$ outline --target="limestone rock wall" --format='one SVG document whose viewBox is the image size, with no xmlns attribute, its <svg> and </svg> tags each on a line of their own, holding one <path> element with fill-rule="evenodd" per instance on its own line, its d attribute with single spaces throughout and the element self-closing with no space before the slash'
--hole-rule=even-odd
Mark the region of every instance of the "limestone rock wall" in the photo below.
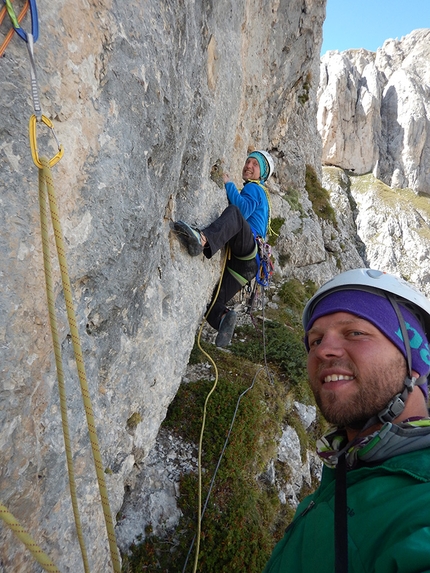
<svg viewBox="0 0 430 573">
<path fill-rule="evenodd" d="M 292 266 L 283 267 L 285 274 L 308 267 L 320 278 L 329 275 L 335 261 L 320 242 L 324 234 L 303 189 L 306 163 L 320 172 L 321 145 L 315 119 L 322 23 L 325 15 L 325 0 L 259 0 L 180 2 L 96 0 L 69 2 L 39 2 L 40 36 L 34 48 L 42 112 L 53 121 L 56 133 L 66 152 L 53 170 L 82 345 L 113 516 L 119 511 L 131 469 L 148 455 L 186 367 L 198 323 L 219 273 L 220 260 L 190 259 L 171 232 L 171 221 L 180 218 L 203 226 L 227 205 L 225 195 L 209 177 L 211 166 L 220 158 L 238 183 L 247 147 L 268 148 L 277 159 L 277 176 L 273 181 L 274 206 L 287 222 L 300 216 L 283 198 L 288 189 L 296 189 L 307 209 L 299 230 L 282 248 L 289 250 L 297 236 L 316 236 L 317 258 L 300 248 Z M 0 62 L 1 86 L 0 153 L 1 161 L 0 336 L 1 340 L 0 499 L 56 562 L 61 571 L 77 573 L 82 569 L 69 498 L 56 376 L 44 287 L 39 216 L 37 170 L 30 156 L 27 125 L 32 111 L 29 58 L 25 44 L 15 37 Z M 54 281 L 82 522 L 92 571 L 108 571 L 110 567 L 105 534 L 59 278 L 58 265 L 54 263 Z M 41 570 L 9 529 L 0 524 L 0 568 L 18 573 Z M 38 126 L 39 155 L 55 155 L 55 141 L 49 129 Z"/>
<path fill-rule="evenodd" d="M 419 193 L 430 193 L 430 33 L 430 29 L 419 29 L 398 40 L 389 39 L 375 53 L 364 50 L 348 50 L 341 53 L 334 51 L 326 53 L 322 58 L 320 86 L 318 96 L 318 126 L 323 142 L 322 163 L 341 167 L 359 174 L 371 172 L 389 186 L 395 188 L 410 188 Z"/>
<path fill-rule="evenodd" d="M 350 212 L 356 227 L 356 234 L 362 243 L 361 253 L 367 266 L 380 269 L 401 276 L 413 284 L 429 297 L 430 295 L 430 271 L 428 263 L 430 252 L 430 199 L 427 195 L 419 196 L 407 189 L 400 190 L 390 188 L 371 174 L 359 175 L 348 173 L 338 167 L 323 167 L 323 184 L 330 192 L 332 201 L 338 201 L 341 196 L 352 207 Z"/>
</svg>

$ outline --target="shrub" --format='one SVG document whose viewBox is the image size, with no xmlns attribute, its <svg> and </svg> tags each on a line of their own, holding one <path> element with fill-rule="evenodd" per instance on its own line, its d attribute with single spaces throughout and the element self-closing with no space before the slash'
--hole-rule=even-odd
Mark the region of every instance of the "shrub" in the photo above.
<svg viewBox="0 0 430 573">
<path fill-rule="evenodd" d="M 330 196 L 328 191 L 321 186 L 315 171 L 311 166 L 307 165 L 306 167 L 305 186 L 307 192 L 310 200 L 312 203 L 314 211 L 319 218 L 331 222 L 337 229 L 337 222 L 335 212 L 330 203 Z"/>
<path fill-rule="evenodd" d="M 293 278 L 283 284 L 279 290 L 279 296 L 284 303 L 300 317 L 306 303 L 313 295 L 317 290 L 316 284 L 311 281 L 308 281 L 303 284 L 297 279 Z"/>
</svg>

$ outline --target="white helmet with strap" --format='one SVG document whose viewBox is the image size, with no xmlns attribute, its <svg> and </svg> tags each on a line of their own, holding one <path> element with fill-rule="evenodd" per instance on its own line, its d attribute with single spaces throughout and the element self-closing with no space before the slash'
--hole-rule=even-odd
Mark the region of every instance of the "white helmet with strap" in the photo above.
<svg viewBox="0 0 430 573">
<path fill-rule="evenodd" d="M 248 155 L 248 157 L 256 157 L 259 161 L 261 169 L 262 180 L 266 181 L 273 174 L 275 169 L 275 165 L 273 159 L 269 153 L 265 151 L 261 150 L 255 150 Z M 267 170 L 262 168 L 264 163 L 267 167 Z M 259 158 L 258 155 L 262 156 L 263 159 Z"/>
<path fill-rule="evenodd" d="M 275 167 L 273 159 L 269 153 L 265 151 L 261 150 L 257 151 L 262 154 L 266 160 L 269 166 L 269 171 L 266 180 L 270 178 L 270 176 L 274 173 Z"/>
<path fill-rule="evenodd" d="M 430 333 L 430 301 L 419 291 L 410 284 L 402 279 L 375 269 L 362 268 L 347 271 L 336 276 L 324 284 L 308 302 L 303 313 L 303 324 L 305 331 L 311 320 L 317 305 L 325 297 L 337 291 L 348 290 L 356 290 L 372 292 L 378 294 L 385 295 L 390 302 L 397 316 L 405 346 L 408 375 L 404 381 L 404 391 L 393 397 L 386 407 L 370 420 L 365 427 L 378 420 L 382 422 L 392 421 L 403 411 L 408 396 L 416 383 L 421 384 L 425 383 L 427 376 L 422 376 L 417 380 L 412 377 L 412 370 L 411 347 L 404 319 L 399 309 L 399 304 L 413 314 L 422 326 L 428 340 Z"/>
</svg>

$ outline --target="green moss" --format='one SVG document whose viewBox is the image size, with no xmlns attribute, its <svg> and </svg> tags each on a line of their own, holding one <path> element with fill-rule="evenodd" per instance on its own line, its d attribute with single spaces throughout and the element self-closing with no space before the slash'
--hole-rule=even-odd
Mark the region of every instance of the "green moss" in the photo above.
<svg viewBox="0 0 430 573">
<path fill-rule="evenodd" d="M 299 191 L 293 188 L 289 188 L 284 196 L 284 198 L 288 203 L 293 211 L 298 211 L 302 217 L 306 214 L 301 203 L 300 199 L 300 195 Z"/>
<path fill-rule="evenodd" d="M 234 570 L 261 573 L 276 543 L 293 517 L 294 511 L 290 506 L 281 504 L 277 490 L 264 477 L 269 461 L 276 459 L 277 444 L 282 426 L 287 423 L 293 426 L 299 435 L 302 458 L 306 457 L 307 448 L 312 447 L 314 436 L 305 431 L 293 409 L 294 399 L 310 405 L 314 403 L 307 381 L 306 358 L 299 317 L 304 304 L 315 289 L 314 283 L 302 284 L 294 278 L 281 288 L 281 297 L 291 308 L 272 310 L 274 321 L 265 320 L 263 337 L 262 323 L 256 319 L 257 327 L 239 326 L 228 353 L 202 341 L 202 346 L 216 362 L 219 378 L 208 402 L 202 454 L 202 488 L 203 504 L 230 427 L 239 397 L 242 396 L 231 435 L 218 471 L 202 524 L 198 571 L 206 573 L 229 573 Z M 176 530 L 161 539 L 148 530 L 143 541 L 133 546 L 129 555 L 123 555 L 123 573 L 147 571 L 177 572 L 183 570 L 186 557 L 196 531 L 196 519 L 198 486 L 196 473 L 192 472 L 181 476 L 178 503 L 183 515 Z M 197 382 L 181 385 L 175 398 L 170 405 L 163 426 L 189 443 L 199 444 L 204 403 L 215 382 L 203 379 Z M 275 461 L 277 479 L 287 483 L 290 470 L 288 465 Z M 195 363 L 208 361 L 196 345 L 189 358 Z M 186 571 L 192 571 L 195 555 L 193 550 L 189 559 Z M 262 368 L 266 359 L 267 369 Z"/>
<path fill-rule="evenodd" d="M 141 415 L 137 412 L 136 412 L 131 415 L 127 421 L 127 428 L 130 430 L 135 430 L 137 426 L 142 420 Z"/>
<path fill-rule="evenodd" d="M 265 326 L 266 346 L 266 357 L 268 361 L 277 365 L 284 374 L 288 374 L 289 382 L 295 385 L 306 384 L 307 379 L 306 372 L 306 353 L 301 337 L 285 325 L 274 322 L 268 322 Z M 264 359 L 264 349 L 261 343 L 261 337 L 254 327 L 243 326 L 237 330 L 238 338 L 244 340 L 244 342 L 233 342 L 231 350 L 236 356 L 240 356 L 255 360 L 262 363 Z"/>
<path fill-rule="evenodd" d="M 201 351 L 196 343 L 195 343 L 191 351 L 189 359 L 189 363 L 190 365 L 194 365 L 199 363 L 203 361 L 204 355 Z"/>
<path fill-rule="evenodd" d="M 233 570 L 255 572 L 263 570 L 274 544 L 273 531 L 285 526 L 277 523 L 280 505 L 276 490 L 258 482 L 254 477 L 263 472 L 270 458 L 275 455 L 277 430 L 285 414 L 286 386 L 277 381 L 269 385 L 265 376 L 258 376 L 252 391 L 242 398 L 232 433 L 216 478 L 211 497 L 202 525 L 201 551 L 199 558 L 199 571 L 221 573 Z M 256 366 L 229 354 L 225 363 L 217 357 L 217 364 L 222 363 L 218 384 L 208 404 L 203 455 L 203 491 L 205 496 L 227 435 L 239 396 L 249 385 Z M 185 474 L 181 479 L 179 505 L 183 515 L 178 530 L 182 534 L 178 545 L 174 545 L 150 535 L 140 544 L 132 546 L 130 556 L 125 556 L 123 571 L 134 572 L 145 570 L 174 572 L 182 570 L 185 558 L 195 532 L 195 516 L 198 484 L 196 473 Z M 169 408 L 164 425 L 187 441 L 198 443 L 201 428 L 203 404 L 214 383 L 202 379 L 199 383 L 183 385 Z M 268 412 L 267 400 L 277 405 Z M 194 553 L 186 570 L 191 571 Z"/>
<path fill-rule="evenodd" d="M 330 203 L 330 195 L 328 191 L 324 189 L 319 181 L 315 171 L 309 164 L 306 166 L 305 187 L 308 194 L 309 198 L 312 203 L 314 211 L 319 218 L 331 222 L 337 229 L 337 224 L 335 212 Z"/>
<path fill-rule="evenodd" d="M 271 239 L 268 241 L 272 244 L 276 243 L 276 239 L 277 239 L 281 228 L 285 221 L 285 218 L 275 218 L 271 219 L 271 228 L 275 234 L 274 236 L 269 238 Z"/>
<path fill-rule="evenodd" d="M 300 315 L 306 303 L 313 295 L 316 292 L 317 288 L 316 284 L 311 281 L 307 281 L 306 283 L 302 283 L 297 279 L 293 278 L 283 283 L 279 291 L 279 295 L 281 299 L 289 308 L 293 310 L 299 315 Z"/>
<path fill-rule="evenodd" d="M 282 253 L 280 254 L 279 254 L 278 258 L 280 266 L 282 267 L 287 265 L 291 258 L 291 257 L 290 253 Z"/>
</svg>

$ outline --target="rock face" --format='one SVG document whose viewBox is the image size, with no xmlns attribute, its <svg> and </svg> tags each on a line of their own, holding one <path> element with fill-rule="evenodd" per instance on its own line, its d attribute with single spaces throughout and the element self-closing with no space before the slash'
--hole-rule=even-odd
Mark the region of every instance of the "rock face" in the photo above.
<svg viewBox="0 0 430 573">
<path fill-rule="evenodd" d="M 393 188 L 410 188 L 419 193 L 430 193 L 430 29 L 419 29 L 398 40 L 387 40 L 376 53 L 363 50 L 348 50 L 341 53 L 333 51 L 325 54 L 321 62 L 321 77 L 318 95 L 318 126 L 323 142 L 323 163 L 341 167 L 359 174 L 373 172 L 374 176 Z"/>
<path fill-rule="evenodd" d="M 225 194 L 210 178 L 211 167 L 221 158 L 238 184 L 247 147 L 267 148 L 277 159 L 277 175 L 272 184 L 274 215 L 285 219 L 277 256 L 294 251 L 291 262 L 279 263 L 280 273 L 306 275 L 322 280 L 359 257 L 354 246 L 341 248 L 340 232 L 318 220 L 304 188 L 305 164 L 320 172 L 321 145 L 315 119 L 324 0 L 210 2 L 202 3 L 116 2 L 56 0 L 40 7 L 40 38 L 33 48 L 43 115 L 51 119 L 66 154 L 53 170 L 82 347 L 113 517 L 119 512 L 132 466 L 146 459 L 153 446 L 161 423 L 182 379 L 194 339 L 194 334 L 219 273 L 220 260 L 190 259 L 171 232 L 171 221 L 179 218 L 204 226 L 227 205 Z M 0 466 L 1 501 L 51 556 L 62 572 L 82 572 L 69 495 L 55 366 L 45 294 L 39 216 L 37 170 L 30 156 L 27 126 L 32 111 L 29 58 L 25 44 L 15 37 L 0 62 L 2 80 L 0 133 L 1 177 L 0 322 L 1 353 Z M 111 570 L 104 526 L 59 276 L 57 263 L 53 264 L 53 274 L 80 511 L 92 571 Z M 0 567 L 15 573 L 41 571 L 18 540 L 3 524 L 0 528 Z M 52 157 L 57 151 L 53 134 L 44 124 L 36 127 L 39 154 Z"/>
<path fill-rule="evenodd" d="M 361 175 L 349 174 L 337 167 L 323 167 L 323 182 L 325 187 L 331 190 L 331 199 L 338 201 L 340 196 L 350 204 L 358 235 L 363 244 L 362 254 L 367 266 L 380 269 L 405 278 L 430 297 L 430 278 L 428 262 L 430 254 L 430 198 L 426 196 L 418 196 L 410 190 L 393 190 L 371 174 Z"/>
</svg>

